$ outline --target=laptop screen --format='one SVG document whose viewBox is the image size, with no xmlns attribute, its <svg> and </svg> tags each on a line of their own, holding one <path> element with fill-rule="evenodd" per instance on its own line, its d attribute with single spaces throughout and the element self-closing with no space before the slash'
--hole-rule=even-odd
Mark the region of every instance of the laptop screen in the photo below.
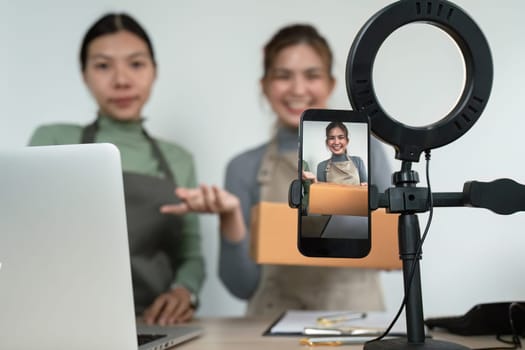
<svg viewBox="0 0 525 350">
<path fill-rule="evenodd" d="M 108 144 L 31 147 L 0 151 L 0 264 L 0 337 L 4 349 L 56 349 L 60 348 L 93 349 L 97 348 L 136 349 L 137 345 L 122 178 L 119 152 L 115 146 Z"/>
</svg>

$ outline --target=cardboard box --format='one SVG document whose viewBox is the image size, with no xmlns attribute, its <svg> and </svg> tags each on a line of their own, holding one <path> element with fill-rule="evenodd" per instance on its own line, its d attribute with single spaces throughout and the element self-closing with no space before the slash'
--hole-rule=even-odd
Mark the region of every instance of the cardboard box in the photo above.
<svg viewBox="0 0 525 350">
<path fill-rule="evenodd" d="M 310 185 L 309 194 L 308 212 L 312 214 L 344 215 L 363 216 L 368 216 L 368 186 L 349 185 L 323 182 L 319 182 Z"/>
<path fill-rule="evenodd" d="M 257 263 L 266 264 L 306 265 L 317 266 L 343 266 L 387 270 L 396 270 L 402 268 L 402 263 L 399 258 L 398 245 L 398 214 L 386 214 L 384 209 L 373 211 L 372 216 L 372 247 L 370 253 L 367 257 L 359 259 L 341 258 L 314 258 L 302 256 L 297 247 L 297 226 L 298 216 L 297 209 L 292 209 L 285 203 L 262 202 L 252 208 L 251 239 L 251 251 L 252 257 Z"/>
</svg>

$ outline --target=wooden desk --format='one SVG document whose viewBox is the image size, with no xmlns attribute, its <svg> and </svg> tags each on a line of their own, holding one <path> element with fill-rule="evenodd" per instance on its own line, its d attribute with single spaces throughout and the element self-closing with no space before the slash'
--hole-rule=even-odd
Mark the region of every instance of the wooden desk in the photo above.
<svg viewBox="0 0 525 350">
<path fill-rule="evenodd" d="M 204 335 L 199 338 L 180 345 L 176 348 L 182 350 L 255 350 L 308 349 L 362 349 L 362 345 L 347 345 L 340 347 L 335 347 L 317 346 L 312 348 L 300 345 L 299 342 L 300 337 L 276 336 L 262 336 L 262 334 L 272 322 L 271 320 L 244 318 L 206 318 L 196 320 L 191 323 L 200 326 L 204 328 Z M 450 341 L 472 348 L 477 348 L 493 346 L 504 346 L 505 344 L 499 343 L 494 336 L 472 337 L 464 337 L 452 335 L 445 333 L 431 332 L 435 339 Z"/>
</svg>

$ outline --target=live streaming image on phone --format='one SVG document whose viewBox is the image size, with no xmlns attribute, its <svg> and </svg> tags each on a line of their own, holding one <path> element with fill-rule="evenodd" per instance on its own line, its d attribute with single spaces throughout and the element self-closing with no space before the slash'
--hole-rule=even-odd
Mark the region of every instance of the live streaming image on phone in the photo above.
<svg viewBox="0 0 525 350">
<path fill-rule="evenodd" d="M 369 165 L 369 127 L 367 118 L 350 111 L 325 111 L 315 110 L 305 112 L 301 125 L 300 174 L 302 181 L 302 195 L 299 228 L 299 246 L 304 248 L 311 244 L 318 252 L 310 252 L 314 256 L 364 256 L 368 253 L 370 242 L 369 198 L 368 187 L 370 172 Z M 353 247 L 345 252 L 340 247 L 350 245 Z"/>
</svg>

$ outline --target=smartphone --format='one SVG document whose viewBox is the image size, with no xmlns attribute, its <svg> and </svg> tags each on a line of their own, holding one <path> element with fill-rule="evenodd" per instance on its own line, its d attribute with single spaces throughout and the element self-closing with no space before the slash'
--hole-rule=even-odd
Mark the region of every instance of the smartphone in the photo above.
<svg viewBox="0 0 525 350">
<path fill-rule="evenodd" d="M 311 257 L 325 257 L 364 258 L 369 253 L 371 246 L 370 193 L 368 186 L 372 171 L 369 166 L 370 126 L 368 117 L 363 113 L 354 111 L 310 109 L 302 114 L 300 126 L 298 178 L 301 185 L 298 213 L 298 248 L 303 255 Z"/>
</svg>

